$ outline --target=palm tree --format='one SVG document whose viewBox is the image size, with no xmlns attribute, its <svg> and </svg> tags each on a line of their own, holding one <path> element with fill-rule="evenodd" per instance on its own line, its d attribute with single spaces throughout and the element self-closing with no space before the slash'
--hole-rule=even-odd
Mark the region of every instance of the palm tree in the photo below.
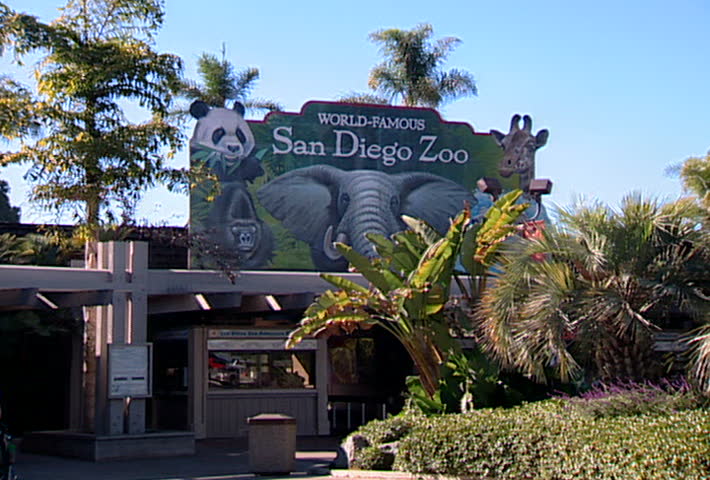
<svg viewBox="0 0 710 480">
<path fill-rule="evenodd" d="M 434 28 L 429 24 L 420 24 L 411 30 L 391 29 L 380 30 L 370 34 L 371 41 L 380 45 L 385 60 L 371 70 L 368 83 L 369 87 L 389 103 L 393 103 L 399 98 L 405 106 L 425 106 L 436 108 L 447 101 L 461 97 L 477 94 L 477 89 L 473 76 L 467 72 L 455 69 L 443 72 L 440 67 L 455 46 L 462 42 L 456 37 L 447 37 L 431 42 Z M 343 101 L 357 101 L 358 95 L 352 95 L 339 99 Z"/>
<path fill-rule="evenodd" d="M 703 157 L 691 157 L 685 160 L 679 167 L 679 172 L 684 188 L 697 196 L 701 204 L 710 212 L 710 151 Z"/>
<path fill-rule="evenodd" d="M 204 53 L 198 58 L 198 72 L 202 81 L 202 85 L 185 78 L 181 90 L 182 96 L 190 100 L 201 100 L 214 107 L 226 107 L 228 101 L 239 101 L 248 109 L 253 110 L 282 111 L 281 105 L 274 101 L 250 97 L 260 73 L 258 68 L 250 67 L 236 71 L 231 63 L 225 59 L 226 51 L 223 45 L 221 60 L 212 54 Z"/>
<path fill-rule="evenodd" d="M 600 205 L 577 206 L 560 214 L 561 228 L 549 227 L 540 239 L 521 239 L 509 247 L 494 285 L 483 295 L 477 316 L 486 348 L 506 365 L 542 381 L 552 372 L 566 381 L 587 373 L 591 379 L 639 380 L 662 374 L 662 358 L 654 349 L 654 334 L 662 329 L 687 330 L 698 327 L 691 335 L 692 357 L 689 369 L 703 389 L 710 392 L 710 325 L 708 321 L 710 284 L 708 232 L 699 227 L 692 200 L 687 199 L 666 205 L 636 196 L 626 196 L 618 212 Z"/>
</svg>

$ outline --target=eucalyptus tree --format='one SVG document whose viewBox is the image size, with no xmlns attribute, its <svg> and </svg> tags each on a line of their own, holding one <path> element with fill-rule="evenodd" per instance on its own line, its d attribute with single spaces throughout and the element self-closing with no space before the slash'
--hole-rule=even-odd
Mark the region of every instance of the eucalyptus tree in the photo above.
<svg viewBox="0 0 710 480">
<path fill-rule="evenodd" d="M 656 377 L 663 372 L 662 356 L 654 350 L 654 335 L 663 329 L 686 330 L 692 355 L 689 370 L 705 391 L 710 392 L 710 249 L 707 242 L 707 232 L 700 228 L 692 201 L 687 199 L 665 205 L 639 196 L 626 196 L 618 211 L 599 205 L 583 205 L 560 212 L 559 227 L 549 226 L 541 238 L 521 239 L 508 247 L 493 286 L 484 292 L 477 317 L 487 349 L 505 364 L 541 381 L 552 375 L 568 380 L 588 375 L 587 379 L 630 380 L 638 381 Z"/>
<path fill-rule="evenodd" d="M 172 189 L 186 186 L 187 172 L 169 167 L 167 161 L 184 142 L 179 127 L 171 122 L 169 112 L 180 83 L 182 63 L 178 56 L 156 52 L 153 42 L 164 20 L 163 0 L 69 0 L 54 21 L 46 23 L 31 14 L 19 13 L 0 2 L 0 46 L 4 52 L 12 51 L 17 62 L 30 53 L 39 57 L 35 70 L 36 86 L 29 88 L 5 81 L 0 89 L 4 112 L 0 119 L 0 132 L 5 138 L 20 141 L 18 150 L 1 153 L 0 165 L 23 164 L 29 167 L 25 177 L 32 184 L 31 199 L 53 212 L 71 211 L 84 226 L 87 239 L 99 240 L 99 224 L 105 221 L 128 220 L 142 194 L 157 183 L 167 184 Z M 93 431 L 95 398 L 96 360 L 96 312 L 88 308 L 85 320 L 84 427 Z M 96 264 L 95 242 L 87 242 L 86 260 L 89 267 Z M 148 118 L 142 121 L 130 121 L 124 109 L 129 103 L 134 115 Z"/>
<path fill-rule="evenodd" d="M 201 83 L 185 79 L 183 80 L 180 95 L 190 100 L 200 100 L 214 107 L 226 107 L 229 102 L 237 101 L 243 104 L 247 109 L 252 110 L 281 111 L 283 106 L 272 100 L 253 98 L 251 94 L 260 75 L 259 69 L 255 67 L 248 67 L 241 70 L 236 70 L 231 62 L 227 61 L 224 46 L 221 59 L 212 54 L 204 53 L 198 59 L 197 68 Z"/>
<path fill-rule="evenodd" d="M 370 103 L 395 103 L 399 101 L 406 106 L 425 106 L 435 108 L 447 102 L 461 97 L 477 95 L 477 88 L 473 76 L 464 70 L 454 69 L 443 71 L 442 66 L 451 52 L 462 41 L 454 37 L 446 37 L 432 41 L 433 29 L 431 25 L 425 23 L 408 30 L 394 28 L 379 30 L 370 34 L 369 39 L 380 46 L 384 61 L 373 68 L 369 76 L 368 85 L 376 95 L 372 96 L 356 94 L 342 97 L 340 101 L 366 101 Z"/>
<path fill-rule="evenodd" d="M 22 142 L 17 150 L 2 153 L 0 165 L 24 164 L 29 166 L 26 177 L 33 185 L 30 198 L 51 211 L 72 211 L 81 222 L 94 227 L 104 220 L 130 217 L 143 192 L 157 183 L 165 183 L 176 189 L 185 181 L 185 172 L 169 168 L 166 161 L 182 144 L 181 132 L 167 117 L 179 81 L 182 63 L 178 57 L 154 51 L 154 39 L 163 21 L 163 2 L 159 0 L 70 0 L 61 10 L 61 16 L 46 24 L 33 15 L 16 12 L 0 2 L 0 46 L 5 52 L 12 51 L 17 62 L 29 53 L 40 57 L 35 70 L 36 84 L 33 89 L 5 79 L 0 90 L 4 116 L 0 120 L 0 133 L 6 138 Z M 146 117 L 146 121 L 130 122 L 124 108 L 128 103 Z"/>
</svg>

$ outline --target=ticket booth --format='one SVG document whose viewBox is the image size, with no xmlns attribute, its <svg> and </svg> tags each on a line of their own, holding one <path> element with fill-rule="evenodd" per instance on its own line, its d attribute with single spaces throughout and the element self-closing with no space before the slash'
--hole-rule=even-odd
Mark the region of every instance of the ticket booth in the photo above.
<svg viewBox="0 0 710 480">
<path fill-rule="evenodd" d="M 399 410 L 404 377 L 411 372 L 411 363 L 399 344 L 379 329 L 351 336 L 307 339 L 288 351 L 284 347 L 289 330 L 281 328 L 252 328 L 221 326 L 197 326 L 177 331 L 162 332 L 153 340 L 155 353 L 155 387 L 152 414 L 154 428 L 193 430 L 198 438 L 223 438 L 247 436 L 247 419 L 261 413 L 281 413 L 297 419 L 297 435 L 315 435 L 344 434 L 374 418 L 382 418 Z"/>
<path fill-rule="evenodd" d="M 280 413 L 296 418 L 298 435 L 326 435 L 330 433 L 328 414 L 327 339 L 306 339 L 293 349 L 285 350 L 285 343 L 290 330 L 271 328 L 246 328 L 197 326 L 178 332 L 168 332 L 157 335 L 155 340 L 157 389 L 153 412 L 156 427 L 184 427 L 195 432 L 197 438 L 220 438 L 247 436 L 247 419 L 261 413 Z"/>
</svg>

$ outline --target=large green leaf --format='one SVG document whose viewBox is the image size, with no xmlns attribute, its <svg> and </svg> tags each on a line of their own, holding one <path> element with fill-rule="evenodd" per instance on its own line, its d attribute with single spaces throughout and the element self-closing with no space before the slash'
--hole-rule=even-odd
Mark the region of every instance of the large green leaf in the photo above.
<svg viewBox="0 0 710 480">
<path fill-rule="evenodd" d="M 451 243 L 445 238 L 443 238 L 427 249 L 419 263 L 417 269 L 412 272 L 409 278 L 409 283 L 416 288 L 422 288 L 428 284 L 439 281 L 450 262 L 449 261 L 453 254 Z"/>
<path fill-rule="evenodd" d="M 392 265 L 406 275 L 416 268 L 423 253 L 426 250 L 427 246 L 416 233 L 410 231 L 398 232 L 393 236 L 395 247 L 392 258 Z"/>
<path fill-rule="evenodd" d="M 395 247 L 394 243 L 383 235 L 375 233 L 367 233 L 366 238 L 375 245 L 376 250 L 381 257 L 387 259 L 391 258 L 394 252 Z"/>
<path fill-rule="evenodd" d="M 464 228 L 468 223 L 470 219 L 470 210 L 464 210 L 453 220 L 445 237 L 440 238 L 440 240 L 429 246 L 422 256 L 416 270 L 412 272 L 409 278 L 411 285 L 415 287 L 420 288 L 427 284 L 440 282 L 448 288 L 453 273 L 453 269 L 461 247 Z"/>
<path fill-rule="evenodd" d="M 506 194 L 493 204 L 487 213 L 484 221 L 476 237 L 476 241 L 477 245 L 474 260 L 486 266 L 490 266 L 503 241 L 516 232 L 515 223 L 528 207 L 529 205 L 524 203 L 520 204 L 515 203 L 523 193 L 519 189 Z"/>
<path fill-rule="evenodd" d="M 435 284 L 425 292 L 425 303 L 426 301 L 425 312 L 427 316 L 436 314 L 442 311 L 448 299 L 447 291 L 439 284 Z"/>
<path fill-rule="evenodd" d="M 387 292 L 398 287 L 397 283 L 392 283 L 392 278 L 384 274 L 384 269 L 373 265 L 372 260 L 357 252 L 350 246 L 340 243 L 334 244 L 338 250 L 350 263 L 354 268 L 374 286 L 382 292 Z"/>
<path fill-rule="evenodd" d="M 482 275 L 485 269 L 482 265 L 474 260 L 478 246 L 477 237 L 482 225 L 480 222 L 469 226 L 464 235 L 463 242 L 461 249 L 461 263 L 469 275 L 474 276 Z"/>
<path fill-rule="evenodd" d="M 337 287 L 349 291 L 356 291 L 361 293 L 368 294 L 369 293 L 369 289 L 350 280 L 340 276 L 326 273 L 321 273 L 320 276 L 325 280 Z"/>
<path fill-rule="evenodd" d="M 437 242 L 442 237 L 433 227 L 423 220 L 417 219 L 403 214 L 401 217 L 405 224 L 423 240 L 427 245 L 431 245 Z"/>
</svg>

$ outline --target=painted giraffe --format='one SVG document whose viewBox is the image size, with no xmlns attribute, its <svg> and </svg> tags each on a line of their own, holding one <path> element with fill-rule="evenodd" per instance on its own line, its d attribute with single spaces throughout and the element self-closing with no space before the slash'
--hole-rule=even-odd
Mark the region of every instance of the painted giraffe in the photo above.
<svg viewBox="0 0 710 480">
<path fill-rule="evenodd" d="M 527 193 L 529 189 L 530 182 L 535 176 L 535 151 L 545 145 L 548 139 L 549 133 L 547 129 L 540 130 L 536 135 L 532 135 L 532 118 L 526 114 L 523 118 L 523 129 L 519 127 L 521 116 L 517 114 L 512 117 L 509 133 L 505 134 L 496 130 L 490 131 L 496 142 L 503 150 L 503 157 L 499 170 L 500 176 L 509 177 L 515 173 L 519 173 L 519 188 Z"/>
</svg>

